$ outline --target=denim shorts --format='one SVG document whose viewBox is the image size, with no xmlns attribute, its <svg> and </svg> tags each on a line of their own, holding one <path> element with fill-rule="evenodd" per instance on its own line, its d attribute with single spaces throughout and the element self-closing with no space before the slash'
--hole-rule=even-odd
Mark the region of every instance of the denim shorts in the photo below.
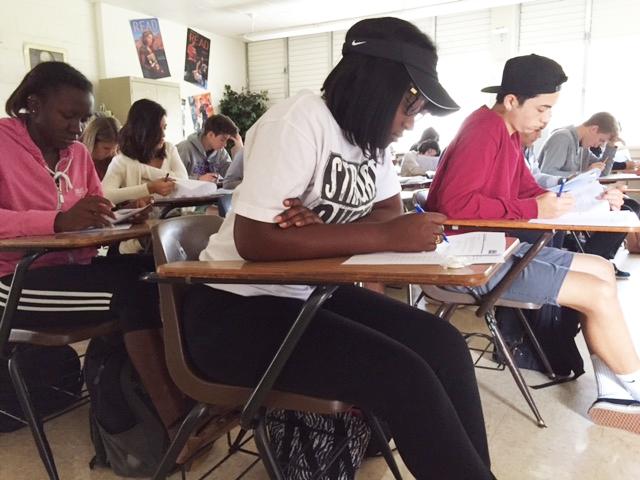
<svg viewBox="0 0 640 480">
<path fill-rule="evenodd" d="M 561 287 L 569 271 L 575 253 L 551 247 L 544 247 L 516 278 L 502 296 L 501 299 L 525 303 L 545 304 L 558 305 L 557 298 Z M 513 265 L 514 259 L 523 257 L 532 245 L 524 242 L 515 253 L 511 256 L 494 276 L 484 285 L 473 289 L 481 296 L 486 294 L 495 287 Z M 450 290 L 465 291 L 467 290 L 455 287 Z"/>
</svg>

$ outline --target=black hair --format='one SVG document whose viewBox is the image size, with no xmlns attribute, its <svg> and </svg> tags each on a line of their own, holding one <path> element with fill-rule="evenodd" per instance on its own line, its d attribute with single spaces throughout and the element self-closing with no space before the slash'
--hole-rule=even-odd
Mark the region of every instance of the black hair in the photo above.
<svg viewBox="0 0 640 480">
<path fill-rule="evenodd" d="M 226 134 L 234 136 L 239 132 L 238 128 L 234 122 L 227 116 L 222 114 L 217 114 L 207 118 L 203 126 L 203 135 L 209 132 L 213 132 L 215 135 Z"/>
<path fill-rule="evenodd" d="M 9 97 L 5 105 L 5 111 L 11 117 L 17 117 L 22 113 L 28 109 L 28 96 L 35 95 L 43 99 L 47 97 L 50 93 L 62 87 L 72 87 L 88 93 L 93 93 L 93 85 L 83 74 L 68 64 L 63 62 L 51 61 L 53 62 L 43 62 L 39 64 L 26 74 L 22 81 Z"/>
<path fill-rule="evenodd" d="M 435 156 L 440 156 L 441 152 L 439 145 L 437 141 L 430 139 L 432 140 L 427 140 L 421 143 L 418 148 L 418 153 L 423 154 L 428 150 L 433 148 L 436 152 Z"/>
<path fill-rule="evenodd" d="M 159 150 L 157 146 L 163 138 L 163 132 L 161 128 L 161 120 L 166 114 L 166 110 L 159 104 L 148 99 L 142 99 L 133 103 L 129 110 L 126 121 L 119 134 L 119 147 L 121 152 L 127 156 L 140 162 L 146 164 L 155 158 L 165 159 L 166 155 L 166 148 L 164 145 Z"/>
<path fill-rule="evenodd" d="M 499 92 L 496 97 L 496 103 L 503 103 L 505 97 L 510 94 L 515 96 L 520 106 L 524 104 L 527 99 L 535 98 L 539 94 L 518 94 L 511 92 Z"/>
<path fill-rule="evenodd" d="M 390 129 L 398 106 L 411 85 L 411 79 L 404 65 L 395 61 L 352 52 L 345 55 L 327 77 L 322 87 L 323 97 L 329 109 L 346 137 L 351 143 L 360 147 L 365 157 L 377 160 L 381 160 L 389 139 Z M 435 52 L 435 46 L 431 39 L 411 23 L 397 18 L 384 17 L 363 20 L 352 26 L 346 34 L 345 42 L 350 42 L 355 38 L 387 39 L 412 44 Z"/>
</svg>

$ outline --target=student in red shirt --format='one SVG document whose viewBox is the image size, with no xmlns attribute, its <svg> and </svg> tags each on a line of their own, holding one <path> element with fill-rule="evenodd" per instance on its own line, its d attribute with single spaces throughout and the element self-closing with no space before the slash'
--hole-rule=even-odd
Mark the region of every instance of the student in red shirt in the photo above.
<svg viewBox="0 0 640 480">
<path fill-rule="evenodd" d="M 548 123 L 561 86 L 567 79 L 560 65 L 550 59 L 533 54 L 510 59 L 505 65 L 501 86 L 486 88 L 482 91 L 498 94 L 493 108 L 481 107 L 467 118 L 443 155 L 427 200 L 427 209 L 455 218 L 513 219 L 554 218 L 570 210 L 575 203 L 570 194 L 557 195 L 540 187 L 526 166 L 521 149 L 520 134 L 541 129 Z M 613 266 L 603 258 L 585 254 L 577 254 L 553 248 L 544 248 L 506 292 L 504 298 L 517 301 L 568 306 L 580 312 L 582 329 L 594 365 L 599 395 L 589 411 L 591 418 L 598 423 L 640 433 L 640 363 L 623 316 L 618 298 Z M 618 190 L 611 190 L 606 197 L 613 208 L 621 208 L 622 196 Z M 508 263 L 485 288 L 491 289 L 508 269 Z M 525 243 L 515 257 L 521 257 L 530 245 Z"/>
</svg>

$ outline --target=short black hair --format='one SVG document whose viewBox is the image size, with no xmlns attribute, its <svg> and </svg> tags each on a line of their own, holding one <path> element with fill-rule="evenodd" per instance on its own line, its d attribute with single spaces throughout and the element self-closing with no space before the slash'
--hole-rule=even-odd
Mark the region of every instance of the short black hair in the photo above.
<svg viewBox="0 0 640 480">
<path fill-rule="evenodd" d="M 348 140 L 359 147 L 367 158 L 381 160 L 389 138 L 390 130 L 397 108 L 411 85 L 411 79 L 404 65 L 399 62 L 363 54 L 352 52 L 343 57 L 326 79 L 322 87 L 323 97 L 329 109 Z M 350 42 L 355 38 L 386 39 L 409 43 L 435 52 L 436 48 L 431 39 L 414 25 L 406 21 L 389 17 L 362 20 L 353 25 L 346 34 L 345 42 Z"/>
<path fill-rule="evenodd" d="M 227 116 L 222 114 L 217 114 L 207 118 L 204 124 L 202 133 L 205 134 L 212 131 L 215 135 L 226 134 L 234 136 L 239 132 L 239 130 L 235 123 Z"/>
<path fill-rule="evenodd" d="M 418 153 L 423 154 L 428 150 L 433 148 L 436 152 L 435 156 L 440 156 L 441 151 L 439 145 L 437 141 L 430 139 L 432 140 L 427 140 L 421 143 L 418 148 Z"/>
<path fill-rule="evenodd" d="M 519 105 L 523 105 L 528 99 L 535 98 L 538 94 L 519 94 L 508 92 L 501 92 L 496 95 L 496 103 L 502 104 L 505 97 L 510 94 L 515 96 L 519 104 Z"/>
<path fill-rule="evenodd" d="M 28 109 L 28 96 L 35 95 L 44 98 L 52 92 L 63 86 L 76 88 L 84 92 L 93 93 L 93 85 L 82 73 L 68 64 L 63 62 L 52 61 L 40 63 L 27 73 L 21 82 L 6 101 L 5 108 L 6 113 L 11 117 L 17 117 L 24 111 Z"/>
<path fill-rule="evenodd" d="M 160 104 L 148 99 L 142 99 L 133 103 L 129 110 L 126 121 L 119 134 L 119 147 L 121 152 L 125 155 L 142 163 L 147 164 L 154 158 L 160 158 L 164 159 L 166 156 L 166 147 L 164 146 L 159 149 L 157 147 L 163 137 L 163 132 L 160 125 L 163 117 L 166 116 L 166 111 Z"/>
</svg>

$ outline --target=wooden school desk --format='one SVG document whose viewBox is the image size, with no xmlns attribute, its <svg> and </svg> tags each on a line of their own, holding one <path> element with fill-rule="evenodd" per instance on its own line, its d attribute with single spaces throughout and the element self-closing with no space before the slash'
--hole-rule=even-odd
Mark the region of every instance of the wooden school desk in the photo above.
<svg viewBox="0 0 640 480">
<path fill-rule="evenodd" d="M 23 380 L 18 372 L 18 353 L 12 349 L 8 343 L 11 333 L 14 316 L 17 310 L 26 274 L 29 268 L 36 259 L 51 252 L 88 247 L 97 247 L 119 241 L 146 236 L 150 233 L 149 224 L 140 224 L 128 228 L 98 229 L 94 231 L 70 232 L 38 236 L 29 236 L 6 239 L 0 239 L 0 251 L 6 252 L 10 251 L 22 253 L 22 259 L 17 263 L 6 300 L 6 304 L 0 320 L 0 357 L 8 360 L 9 370 L 13 372 L 12 380 L 16 386 L 15 376 L 21 388 L 16 387 L 16 391 L 26 418 L 31 430 L 41 458 L 50 479 L 55 479 L 59 478 L 52 453 L 42 427 L 42 423 L 34 410 Z M 106 333 L 110 330 L 107 325 L 100 331 Z M 30 339 L 25 342 L 31 343 Z"/>
<path fill-rule="evenodd" d="M 485 285 L 503 264 L 499 263 L 472 265 L 458 269 L 449 269 L 436 265 L 343 265 L 347 257 L 311 260 L 270 262 L 218 261 L 185 261 L 169 263 L 157 267 L 156 280 L 162 282 L 238 284 L 289 284 L 314 285 L 315 289 L 302 307 L 298 316 L 269 367 L 254 390 L 242 413 L 242 425 L 248 427 L 277 378 L 314 314 L 339 286 L 361 282 L 408 283 L 474 287 Z M 504 291 L 516 276 L 537 253 L 532 249 L 520 262 L 516 262 L 511 270 L 518 270 L 500 281 L 494 290 Z M 518 239 L 508 238 L 505 258 L 511 256 L 517 249 L 519 243 Z M 492 302 L 482 305 L 487 312 L 493 308 Z M 498 299 L 499 295 L 491 297 Z"/>
<path fill-rule="evenodd" d="M 138 224 L 125 229 L 100 229 L 78 232 L 67 232 L 38 236 L 28 236 L 6 239 L 0 239 L 0 251 L 18 251 L 23 252 L 23 256 L 16 266 L 6 301 L 6 305 L 0 321 L 0 356 L 3 352 L 10 332 L 13 316 L 17 308 L 27 270 L 36 259 L 51 252 L 63 250 L 102 246 L 115 242 L 148 236 L 150 232 L 149 224 Z"/>
<path fill-rule="evenodd" d="M 234 190 L 226 189 L 219 189 L 213 194 L 204 196 L 171 198 L 161 198 L 154 201 L 154 207 L 158 207 L 161 208 L 159 218 L 164 219 L 173 209 L 187 207 L 193 207 L 216 204 L 220 197 L 232 194 Z"/>
<path fill-rule="evenodd" d="M 611 173 L 610 175 L 604 176 L 599 177 L 598 180 L 600 183 L 605 184 L 614 183 L 619 181 L 627 183 L 640 180 L 640 176 L 636 173 L 630 172 L 623 172 L 621 173 Z"/>
</svg>

